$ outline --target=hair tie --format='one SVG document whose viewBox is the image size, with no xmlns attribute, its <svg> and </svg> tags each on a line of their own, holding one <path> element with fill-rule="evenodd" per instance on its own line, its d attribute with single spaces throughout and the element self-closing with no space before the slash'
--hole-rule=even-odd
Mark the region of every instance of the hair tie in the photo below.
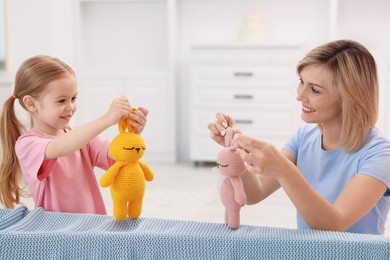
<svg viewBox="0 0 390 260">
<path fill-rule="evenodd" d="M 17 99 L 16 95 L 14 94 L 11 96 L 15 99 Z"/>
</svg>

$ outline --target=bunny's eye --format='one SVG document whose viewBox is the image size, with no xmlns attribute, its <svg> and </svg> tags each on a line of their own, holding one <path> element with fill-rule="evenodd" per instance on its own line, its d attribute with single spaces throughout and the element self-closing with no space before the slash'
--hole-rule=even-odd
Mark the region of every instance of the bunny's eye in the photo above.
<svg viewBox="0 0 390 260">
<path fill-rule="evenodd" d="M 223 165 L 218 163 L 217 164 L 218 169 L 220 167 L 228 167 L 228 163 L 227 165 Z"/>
</svg>

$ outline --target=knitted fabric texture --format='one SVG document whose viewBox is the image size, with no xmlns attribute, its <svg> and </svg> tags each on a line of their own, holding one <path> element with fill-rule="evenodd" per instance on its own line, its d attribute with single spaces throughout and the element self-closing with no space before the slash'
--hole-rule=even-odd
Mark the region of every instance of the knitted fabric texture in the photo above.
<svg viewBox="0 0 390 260">
<path fill-rule="evenodd" d="M 240 209 L 245 204 L 246 196 L 243 188 L 243 184 L 240 176 L 245 170 L 245 166 L 243 161 L 241 158 L 237 149 L 236 138 L 233 138 L 233 131 L 229 126 L 226 130 L 225 141 L 225 147 L 217 154 L 217 163 L 220 173 L 225 177 L 221 185 L 220 192 L 221 200 L 225 208 L 225 222 L 233 229 L 237 229 L 240 225 Z"/>
<path fill-rule="evenodd" d="M 144 154 L 146 147 L 144 140 L 140 135 L 133 132 L 134 130 L 131 126 L 126 124 L 128 119 L 124 119 L 119 122 L 119 129 L 120 133 L 114 138 L 110 146 L 109 151 L 111 155 L 116 161 L 103 175 L 100 180 L 100 186 L 105 187 L 110 186 L 110 189 L 113 202 L 113 215 L 118 220 L 124 220 L 128 214 L 129 218 L 135 219 L 139 217 L 142 211 L 143 200 L 145 191 L 145 180 L 152 181 L 154 177 L 154 174 L 147 164 L 141 161 L 140 160 Z M 128 128 L 130 132 L 125 132 L 126 128 Z"/>
<path fill-rule="evenodd" d="M 239 229 L 233 230 L 224 224 L 218 223 L 145 218 L 139 218 L 135 220 L 127 219 L 120 222 L 115 220 L 112 216 L 105 215 L 47 212 L 40 208 L 29 211 L 22 206 L 13 210 L 9 209 L 0 209 L 0 259 L 34 260 L 39 259 L 173 259 L 199 260 L 230 259 L 260 260 L 264 259 L 331 260 L 335 259 L 372 260 L 390 259 L 389 251 L 390 239 L 386 236 L 310 230 L 302 230 L 268 227 L 241 225 Z"/>
</svg>

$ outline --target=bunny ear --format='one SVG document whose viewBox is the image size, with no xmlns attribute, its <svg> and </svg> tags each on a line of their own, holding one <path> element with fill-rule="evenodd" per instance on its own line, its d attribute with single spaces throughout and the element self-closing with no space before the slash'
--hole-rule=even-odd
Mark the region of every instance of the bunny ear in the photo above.
<svg viewBox="0 0 390 260">
<path fill-rule="evenodd" d="M 231 128 L 232 127 L 228 127 L 226 128 L 225 139 L 225 147 L 227 147 L 231 146 L 231 144 L 233 137 L 233 132 Z"/>
<path fill-rule="evenodd" d="M 234 135 L 230 148 L 231 151 L 235 151 L 238 147 L 237 138 L 238 138 L 238 134 L 234 134 Z"/>
<path fill-rule="evenodd" d="M 122 133 L 126 131 L 127 128 L 129 132 L 135 132 L 136 130 L 136 128 L 129 124 L 128 125 L 128 120 L 134 120 L 130 117 L 126 117 L 121 119 L 120 120 L 118 123 L 119 132 Z M 131 107 L 130 112 L 133 111 L 138 111 L 138 109 L 134 107 Z"/>
<path fill-rule="evenodd" d="M 122 133 L 126 131 L 127 125 L 127 117 L 125 118 L 120 119 L 120 121 L 118 123 L 119 132 Z"/>
<path fill-rule="evenodd" d="M 136 133 L 134 132 L 136 132 L 136 128 L 133 126 L 127 123 L 127 127 L 129 131 L 130 132 Z M 130 112 L 137 111 L 139 110 L 135 107 L 131 107 Z M 128 120 L 135 121 L 130 117 L 128 117 Z"/>
</svg>

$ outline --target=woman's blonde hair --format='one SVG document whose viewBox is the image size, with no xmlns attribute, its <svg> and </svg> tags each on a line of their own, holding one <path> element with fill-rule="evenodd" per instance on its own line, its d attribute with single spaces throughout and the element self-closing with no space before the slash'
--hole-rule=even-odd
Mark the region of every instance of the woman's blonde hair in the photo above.
<svg viewBox="0 0 390 260">
<path fill-rule="evenodd" d="M 378 82 L 376 64 L 374 58 L 364 46 L 357 42 L 350 40 L 337 40 L 322 45 L 312 50 L 297 64 L 297 70 L 299 75 L 306 65 L 316 64 L 322 65 L 329 77 L 329 83 L 336 88 L 341 100 L 342 110 L 342 127 L 340 139 L 343 149 L 348 152 L 354 152 L 362 147 L 371 128 L 375 127 L 378 116 Z"/>
<path fill-rule="evenodd" d="M 10 97 L 4 102 L 0 118 L 0 133 L 3 153 L 2 154 L 2 162 L 0 165 L 0 203 L 8 208 L 12 208 L 20 202 L 20 198 L 23 194 L 23 190 L 19 185 L 22 176 L 21 169 L 16 156 L 15 149 L 15 144 L 17 140 L 25 131 L 25 127 L 18 119 L 14 110 L 14 103 L 17 98 L 22 107 L 27 110 L 22 100 L 27 95 L 34 97 L 39 97 L 43 92 L 51 81 L 67 77 L 71 75 L 75 76 L 74 71 L 66 64 L 57 58 L 40 55 L 29 58 L 21 65 L 16 74 L 14 90 L 13 96 Z"/>
</svg>

